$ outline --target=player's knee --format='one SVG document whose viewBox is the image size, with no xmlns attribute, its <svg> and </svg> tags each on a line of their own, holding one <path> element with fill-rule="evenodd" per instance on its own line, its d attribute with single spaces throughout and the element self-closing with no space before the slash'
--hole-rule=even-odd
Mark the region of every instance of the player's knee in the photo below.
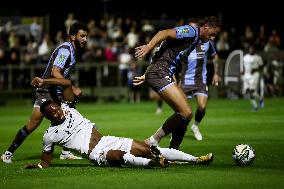
<svg viewBox="0 0 284 189">
<path fill-rule="evenodd" d="M 109 151 L 106 155 L 106 159 L 109 165 L 111 166 L 118 167 L 123 165 L 124 163 L 123 157 L 125 153 L 125 152 L 118 150 L 113 150 Z"/>
<path fill-rule="evenodd" d="M 185 110 L 181 112 L 180 113 L 180 114 L 183 118 L 187 120 L 191 120 L 193 116 L 193 114 L 191 110 L 192 109 L 189 109 Z"/>
<path fill-rule="evenodd" d="M 204 104 L 202 104 L 198 106 L 198 111 L 203 112 L 207 111 L 206 110 L 206 105 Z"/>
</svg>

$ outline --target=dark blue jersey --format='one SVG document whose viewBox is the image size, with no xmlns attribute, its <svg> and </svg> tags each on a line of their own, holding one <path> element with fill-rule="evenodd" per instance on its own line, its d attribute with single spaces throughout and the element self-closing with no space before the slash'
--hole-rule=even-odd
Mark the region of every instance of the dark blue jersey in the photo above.
<svg viewBox="0 0 284 189">
<path fill-rule="evenodd" d="M 192 51 L 195 47 L 197 43 L 199 40 L 199 29 L 192 26 L 186 25 L 184 26 L 177 27 L 175 28 L 176 32 L 176 38 L 178 39 L 168 39 L 163 41 L 157 49 L 153 56 L 151 60 L 151 64 L 154 64 L 158 62 L 162 62 L 166 65 L 163 66 L 168 70 L 170 75 L 174 74 L 178 65 L 177 66 L 176 58 L 182 50 L 183 51 Z"/>
</svg>

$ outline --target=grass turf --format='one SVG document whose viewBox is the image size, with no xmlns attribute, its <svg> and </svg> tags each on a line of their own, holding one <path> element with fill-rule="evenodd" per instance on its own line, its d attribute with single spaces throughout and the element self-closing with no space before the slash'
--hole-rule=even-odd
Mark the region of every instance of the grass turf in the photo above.
<svg viewBox="0 0 284 189">
<path fill-rule="evenodd" d="M 284 182 L 284 115 L 284 98 L 266 99 L 265 108 L 257 112 L 251 112 L 249 102 L 244 100 L 220 100 L 210 99 L 206 115 L 200 127 L 204 140 L 199 142 L 194 139 L 192 133 L 188 131 L 180 149 L 197 156 L 210 152 L 214 152 L 214 161 L 208 166 L 184 165 L 173 165 L 165 169 L 159 168 L 150 169 L 136 168 L 107 168 L 95 167 L 87 160 L 59 160 L 59 155 L 62 148 L 57 146 L 54 156 L 52 167 L 44 170 L 25 170 L 24 166 L 28 163 L 36 163 L 40 158 L 43 132 L 48 126 L 46 119 L 38 129 L 30 135 L 14 155 L 13 164 L 8 165 L 0 162 L 0 188 L 68 188 L 143 188 L 251 188 L 284 188 Z M 102 133 L 106 135 L 122 136 L 142 140 L 151 135 L 165 120 L 172 112 L 168 106 L 164 105 L 163 115 L 154 115 L 156 106 L 154 102 L 144 102 L 140 104 L 128 104 L 124 103 L 112 104 L 104 104 L 78 103 L 77 108 L 83 115 L 96 123 Z M 19 128 L 23 126 L 31 114 L 31 106 L 25 105 L 0 107 L 0 154 L 7 149 Z M 234 165 L 231 156 L 234 146 L 240 143 L 248 143 L 256 149 L 256 159 L 252 166 L 242 167 Z M 160 146 L 167 147 L 169 142 L 169 136 L 161 141 Z M 195 102 L 191 102 L 195 111 Z"/>
</svg>

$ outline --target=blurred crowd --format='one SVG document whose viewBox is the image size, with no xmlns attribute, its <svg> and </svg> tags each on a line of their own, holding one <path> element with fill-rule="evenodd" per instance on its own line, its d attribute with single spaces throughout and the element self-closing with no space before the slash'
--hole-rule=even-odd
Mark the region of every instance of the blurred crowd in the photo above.
<svg viewBox="0 0 284 189">
<path fill-rule="evenodd" d="M 187 24 L 189 19 L 182 19 L 172 22 L 172 20 L 168 23 L 163 20 L 148 20 L 135 20 L 128 17 L 124 18 L 115 16 L 104 16 L 99 19 L 91 19 L 86 23 L 89 29 L 88 44 L 87 48 L 78 58 L 80 62 L 99 63 L 106 62 L 110 64 L 119 64 L 119 68 L 127 79 L 127 71 L 134 59 L 133 54 L 134 47 L 140 44 L 145 44 L 150 40 L 153 35 L 161 29 Z M 78 20 L 73 13 L 69 13 L 64 21 L 65 30 L 58 30 L 55 35 L 51 37 L 50 32 L 46 32 L 43 26 L 42 20 L 38 17 L 34 17 L 32 23 L 24 30 L 19 31 L 16 25 L 9 21 L 0 26 L 0 66 L 11 64 L 17 65 L 38 64 L 44 64 L 48 62 L 50 54 L 56 46 L 65 41 L 68 34 L 68 29 L 70 25 Z M 246 51 L 250 43 L 254 43 L 258 51 L 269 52 L 276 52 L 282 49 L 281 38 L 276 28 L 269 28 L 265 25 L 261 25 L 257 28 L 253 28 L 249 25 L 243 28 L 224 28 L 215 42 L 216 49 L 221 59 L 226 59 L 229 53 L 237 48 Z M 273 74 L 273 67 L 275 63 L 271 63 L 271 70 L 269 74 Z M 3 74 L 0 73 L 0 84 L 4 79 Z M 275 60 L 282 63 L 278 64 L 283 67 L 283 60 Z M 147 62 L 150 57 L 146 57 Z"/>
</svg>

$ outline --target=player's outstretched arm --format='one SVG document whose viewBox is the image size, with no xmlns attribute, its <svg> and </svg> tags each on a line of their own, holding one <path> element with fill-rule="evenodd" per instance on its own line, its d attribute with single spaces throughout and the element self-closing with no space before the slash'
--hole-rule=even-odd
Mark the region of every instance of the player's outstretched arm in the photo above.
<svg viewBox="0 0 284 189">
<path fill-rule="evenodd" d="M 167 29 L 165 30 L 159 31 L 150 41 L 147 45 L 145 45 L 139 46 L 135 48 L 135 57 L 138 58 L 142 58 L 152 50 L 156 46 L 162 41 L 168 38 L 172 38 L 172 39 L 176 38 L 176 33 L 175 29 Z"/>
<path fill-rule="evenodd" d="M 34 77 L 31 83 L 31 85 L 34 87 L 41 87 L 43 85 L 56 85 L 67 86 L 71 86 L 72 84 L 70 80 L 63 78 L 51 78 L 43 79 L 38 77 Z"/>
</svg>

